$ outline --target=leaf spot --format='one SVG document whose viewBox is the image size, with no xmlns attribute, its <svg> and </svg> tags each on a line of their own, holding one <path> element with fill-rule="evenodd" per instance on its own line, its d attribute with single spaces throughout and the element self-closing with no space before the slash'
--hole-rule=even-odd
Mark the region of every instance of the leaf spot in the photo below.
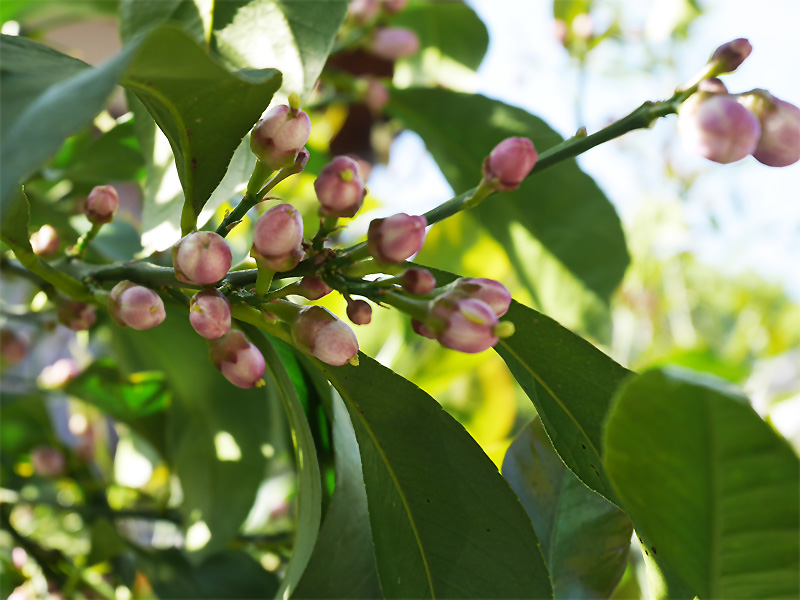
<svg viewBox="0 0 800 600">
<path fill-rule="evenodd" d="M 651 546 L 651 550 L 655 556 L 657 553 L 656 548 L 655 546 Z"/>
</svg>

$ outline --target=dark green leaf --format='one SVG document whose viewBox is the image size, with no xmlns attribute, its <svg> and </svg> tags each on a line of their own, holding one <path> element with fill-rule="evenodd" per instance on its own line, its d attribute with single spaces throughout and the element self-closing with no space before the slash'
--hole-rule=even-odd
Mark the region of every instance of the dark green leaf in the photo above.
<svg viewBox="0 0 800 600">
<path fill-rule="evenodd" d="M 553 584 L 555 598 L 609 598 L 625 571 L 633 526 L 624 512 L 589 489 L 566 467 L 554 450 L 538 417 L 525 428 L 511 445 L 503 461 L 502 472 L 522 502 L 535 528 Z"/>
<path fill-rule="evenodd" d="M 177 26 L 187 33 L 193 40 L 200 44 L 207 43 L 213 5 L 213 0 L 121 0 L 119 8 L 120 34 L 122 41 L 126 43 L 132 40 L 135 36 L 164 24 L 169 24 Z"/>
<path fill-rule="evenodd" d="M 359 444 L 379 577 L 385 598 L 471 597 L 480 598 L 552 598 L 552 589 L 532 525 L 515 495 L 477 444 L 439 404 L 415 386 L 363 354 L 359 366 L 332 367 L 315 362 L 342 395 Z"/>
<path fill-rule="evenodd" d="M 684 372 L 654 370 L 629 380 L 618 392 L 607 421 L 605 439 L 605 467 L 649 554 L 656 556 L 702 598 L 795 598 L 800 596 L 800 481 L 800 462 L 791 447 L 754 412 L 747 399 L 715 380 Z"/>
<path fill-rule="evenodd" d="M 583 324 L 599 329 L 604 325 L 609 297 L 621 280 L 629 261 L 620 221 L 613 207 L 591 178 L 581 171 L 574 160 L 569 160 L 526 179 L 517 191 L 496 194 L 475 209 L 473 214 L 505 248 L 518 276 L 541 309 L 571 327 Z M 480 182 L 482 161 L 497 143 L 510 136 L 530 137 L 540 152 L 562 141 L 561 137 L 541 120 L 522 110 L 479 95 L 464 94 L 442 89 L 407 89 L 394 91 L 387 110 L 421 136 L 456 193 L 464 192 Z M 435 257 L 426 257 L 423 252 L 420 262 L 432 262 Z"/>
<path fill-rule="evenodd" d="M 63 175 L 74 182 L 93 186 L 113 182 L 138 180 L 143 173 L 144 162 L 135 133 L 133 121 L 129 120 L 120 124 L 76 152 Z"/>
</svg>

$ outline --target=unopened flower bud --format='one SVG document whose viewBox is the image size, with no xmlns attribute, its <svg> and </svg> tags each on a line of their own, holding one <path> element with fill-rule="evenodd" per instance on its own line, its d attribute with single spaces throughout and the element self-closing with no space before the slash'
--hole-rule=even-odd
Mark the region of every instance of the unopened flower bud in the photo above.
<svg viewBox="0 0 800 600">
<path fill-rule="evenodd" d="M 332 290 L 323 280 L 313 277 L 304 277 L 297 283 L 297 294 L 313 301 L 318 300 L 330 293 Z"/>
<path fill-rule="evenodd" d="M 215 339 L 221 337 L 229 331 L 231 326 L 231 308 L 230 303 L 224 294 L 215 289 L 208 289 L 197 293 L 191 298 L 189 318 L 192 326 L 198 334 L 207 339 Z"/>
<path fill-rule="evenodd" d="M 253 238 L 254 245 L 259 254 L 268 258 L 276 258 L 285 256 L 301 246 L 303 238 L 303 221 L 299 211 L 290 204 L 280 204 L 270 209 L 261 216 L 254 227 Z"/>
<path fill-rule="evenodd" d="M 705 92 L 727 94 L 728 90 L 724 83 L 719 79 L 715 77 L 704 79 L 698 83 L 698 91 Z"/>
<path fill-rule="evenodd" d="M 711 57 L 710 62 L 717 62 L 719 65 L 719 73 L 727 73 L 735 71 L 751 53 L 752 47 L 748 40 L 744 38 L 739 38 L 726 43 L 717 48 Z"/>
<path fill-rule="evenodd" d="M 89 329 L 95 323 L 96 317 L 94 306 L 82 302 L 71 300 L 65 300 L 58 305 L 57 312 L 58 318 L 61 323 L 74 331 L 81 331 Z"/>
<path fill-rule="evenodd" d="M 685 147 L 690 151 L 715 162 L 725 164 L 737 161 L 749 155 L 756 149 L 761 131 L 761 127 L 757 118 L 730 95 L 704 92 L 697 92 L 686 100 L 679 110 L 678 129 Z"/>
<path fill-rule="evenodd" d="M 374 78 L 367 78 L 366 87 L 364 95 L 364 102 L 371 111 L 376 114 L 381 113 L 384 108 L 391 98 L 388 90 L 384 84 L 379 80 Z"/>
<path fill-rule="evenodd" d="M 57 477 L 63 475 L 66 471 L 66 459 L 62 452 L 54 448 L 50 447 L 41 446 L 31 450 L 31 460 L 35 473 L 41 476 L 48 477 Z"/>
<path fill-rule="evenodd" d="M 229 245 L 223 237 L 214 232 L 204 231 L 197 231 L 189 234 L 177 242 L 172 248 L 172 255 L 176 278 L 181 281 L 197 285 L 207 285 L 215 283 L 225 277 L 232 265 L 232 253 Z"/>
<path fill-rule="evenodd" d="M 246 338 L 245 334 L 238 330 L 232 330 L 221 337 L 210 342 L 210 357 L 212 362 L 233 385 L 246 389 L 264 386 L 263 378 L 266 366 L 263 356 L 257 348 Z"/>
<path fill-rule="evenodd" d="M 297 317 L 291 328 L 294 343 L 299 349 L 330 365 L 339 366 L 357 360 L 358 348 L 358 343 L 355 335 L 348 325 L 324 308 L 319 306 L 308 306 Z"/>
<path fill-rule="evenodd" d="M 94 187 L 88 197 L 85 204 L 85 214 L 89 221 L 94 224 L 103 224 L 111 222 L 119 206 L 119 197 L 114 187 L 109 185 Z"/>
<path fill-rule="evenodd" d="M 286 105 L 278 105 L 269 110 L 263 119 L 259 120 L 251 132 L 250 145 L 252 151 L 263 164 L 274 170 L 282 169 L 293 164 L 298 154 L 304 147 L 310 135 L 311 125 L 308 115 L 302 110 L 294 110 Z"/>
<path fill-rule="evenodd" d="M 433 306 L 430 312 L 431 317 L 438 325 L 435 332 L 437 341 L 445 347 L 467 353 L 474 353 L 481 352 L 495 345 L 499 339 L 494 329 L 498 324 L 498 318 L 490 306 L 483 301 L 472 298 L 455 298 L 445 295 L 434 302 Z"/>
<path fill-rule="evenodd" d="M 3 364 L 9 366 L 19 363 L 24 359 L 27 353 L 27 343 L 20 335 L 9 329 L 3 329 L 0 333 L 0 352 Z"/>
<path fill-rule="evenodd" d="M 372 308 L 366 301 L 359 299 L 349 302 L 346 311 L 348 317 L 355 325 L 366 325 L 371 322 L 372 312 Z"/>
<path fill-rule="evenodd" d="M 427 222 L 424 216 L 410 216 L 404 213 L 398 213 L 387 218 L 374 220 L 369 224 L 367 246 L 372 256 L 381 263 L 401 263 L 422 249 L 424 241 Z"/>
<path fill-rule="evenodd" d="M 376 30 L 372 39 L 368 46 L 368 50 L 377 56 L 392 61 L 415 54 L 419 49 L 419 40 L 417 36 L 414 32 L 404 28 L 394 27 L 385 27 Z"/>
<path fill-rule="evenodd" d="M 389 14 L 395 14 L 401 11 L 407 6 L 408 0 L 383 0 L 383 6 L 385 11 Z"/>
<path fill-rule="evenodd" d="M 379 0 L 351 0 L 348 9 L 348 17 L 355 23 L 359 25 L 364 25 L 369 23 L 375 19 L 380 12 L 380 4 Z"/>
<path fill-rule="evenodd" d="M 532 142 L 526 138 L 514 137 L 505 139 L 497 145 L 483 162 L 483 175 L 486 181 L 496 190 L 509 191 L 517 189 L 521 182 L 526 178 L 533 168 L 538 158 L 538 154 Z"/>
<path fill-rule="evenodd" d="M 504 285 L 494 280 L 485 278 L 460 278 L 453 283 L 450 287 L 452 290 L 467 297 L 478 299 L 486 303 L 498 317 L 505 315 L 509 308 L 512 298 L 510 293 Z"/>
<path fill-rule="evenodd" d="M 60 244 L 60 238 L 58 232 L 51 225 L 45 224 L 36 232 L 31 235 L 30 242 L 34 253 L 40 256 L 45 257 L 55 254 L 59 250 Z"/>
<path fill-rule="evenodd" d="M 430 331 L 425 324 L 418 320 L 412 318 L 411 322 L 412 330 L 419 335 L 425 337 L 429 339 L 435 339 L 436 337 L 434 333 Z"/>
<path fill-rule="evenodd" d="M 163 322 L 166 317 L 163 301 L 157 293 L 150 289 L 126 280 L 120 282 L 111 290 L 108 301 L 108 310 L 113 320 L 120 326 L 128 326 L 137 330 L 144 330 L 152 328 Z"/>
<path fill-rule="evenodd" d="M 415 295 L 424 295 L 428 294 L 434 290 L 436 286 L 436 281 L 433 275 L 427 269 L 415 268 L 406 270 L 402 277 L 401 286 L 409 293 Z"/>
<path fill-rule="evenodd" d="M 71 358 L 62 358 L 42 370 L 38 378 L 39 385 L 43 388 L 48 389 L 57 389 L 62 387 L 80 374 L 81 370 L 76 361 Z"/>
<path fill-rule="evenodd" d="M 12 556 L 12 562 L 15 568 L 21 571 L 28 561 L 28 556 L 26 551 L 21 547 L 18 546 L 13 548 L 11 556 Z M 13 600 L 10 596 L 8 600 Z"/>
<path fill-rule="evenodd" d="M 362 206 L 366 193 L 366 189 L 357 164 L 354 160 L 346 156 L 337 156 L 327 165 L 323 168 L 314 184 L 315 191 L 321 206 L 320 213 L 327 217 L 353 217 Z"/>
<path fill-rule="evenodd" d="M 757 117 L 761 126 L 761 135 L 753 155 L 761 163 L 769 166 L 780 167 L 791 165 L 800 160 L 800 108 L 792 104 L 777 98 L 763 90 L 755 90 L 740 97 L 739 101 Z"/>
</svg>

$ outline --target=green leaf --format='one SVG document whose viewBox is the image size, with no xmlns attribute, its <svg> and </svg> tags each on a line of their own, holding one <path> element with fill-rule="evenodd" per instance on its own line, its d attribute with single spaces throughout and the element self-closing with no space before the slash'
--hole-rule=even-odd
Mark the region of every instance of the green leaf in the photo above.
<svg viewBox="0 0 800 600">
<path fill-rule="evenodd" d="M 788 443 L 758 416 L 745 398 L 716 380 L 685 372 L 654 370 L 629 380 L 617 394 L 606 425 L 605 444 L 605 468 L 646 547 L 702 598 L 795 598 L 800 596 L 800 484 L 798 478 L 800 462 Z"/>
<path fill-rule="evenodd" d="M 511 445 L 503 461 L 502 472 L 522 502 L 535 528 L 553 584 L 555 598 L 609 598 L 625 572 L 632 531 L 631 521 L 624 512 L 589 489 L 566 467 L 554 450 L 538 417 L 525 428 Z"/>
<path fill-rule="evenodd" d="M 340 397 L 335 392 L 332 396 L 333 416 L 333 432 L 336 461 L 336 487 L 322 525 L 316 547 L 303 577 L 294 593 L 292 598 L 381 598 L 380 584 L 378 580 L 368 510 L 358 443 L 346 408 Z M 322 385 L 330 390 L 328 383 L 323 378 Z M 313 367 L 308 371 L 320 374 Z"/>
<path fill-rule="evenodd" d="M 213 18 L 213 48 L 227 62 L 237 68 L 261 68 L 270 67 L 279 69 L 284 75 L 283 95 L 295 92 L 304 98 L 313 87 L 325 63 L 348 7 L 348 0 L 233 0 L 215 3 Z"/>
<path fill-rule="evenodd" d="M 359 366 L 332 367 L 315 362 L 340 393 L 351 419 L 359 445 L 380 583 L 384 597 L 541 598 L 552 597 L 552 590 L 534 531 L 518 500 L 481 448 L 440 405 L 417 387 L 361 353 Z"/>
<path fill-rule="evenodd" d="M 123 42 L 128 44 L 135 36 L 164 24 L 171 24 L 179 27 L 199 44 L 207 43 L 209 38 L 212 12 L 213 8 L 213 0 L 121 0 L 119 7 L 120 35 Z"/>
<path fill-rule="evenodd" d="M 72 158 L 63 176 L 74 182 L 91 186 L 122 181 L 135 181 L 143 175 L 144 160 L 135 134 L 133 121 L 129 119 L 121 123 L 80 149 Z"/>
<path fill-rule="evenodd" d="M 295 457 L 298 474 L 297 524 L 291 558 L 276 598 L 289 598 L 300 580 L 312 554 L 320 528 L 322 488 L 319 468 L 313 439 L 306 416 L 291 380 L 275 348 L 261 331 L 250 325 L 241 324 L 251 341 L 261 352 L 266 362 L 267 372 L 265 376 L 266 388 L 272 396 L 276 395 L 280 397 L 286 411 L 295 442 Z"/>
<path fill-rule="evenodd" d="M 12 245 L 20 248 L 32 254 L 33 250 L 30 244 L 29 233 L 30 205 L 24 192 L 20 189 L 9 202 L 0 222 L 0 234 L 3 240 Z"/>
<path fill-rule="evenodd" d="M 495 194 L 471 212 L 507 250 L 512 266 L 539 308 L 571 327 L 586 325 L 599 329 L 605 322 L 610 295 L 621 280 L 629 261 L 620 221 L 613 207 L 592 179 L 580 170 L 574 160 L 569 160 L 526 179 L 517 191 Z M 541 120 L 520 109 L 480 95 L 463 94 L 442 89 L 407 89 L 394 91 L 387 109 L 422 138 L 456 193 L 464 192 L 480 182 L 482 162 L 496 144 L 510 136 L 530 137 L 540 152 L 562 141 L 561 137 Z M 435 257 L 425 257 L 424 251 L 420 262 L 430 262 Z"/>
</svg>

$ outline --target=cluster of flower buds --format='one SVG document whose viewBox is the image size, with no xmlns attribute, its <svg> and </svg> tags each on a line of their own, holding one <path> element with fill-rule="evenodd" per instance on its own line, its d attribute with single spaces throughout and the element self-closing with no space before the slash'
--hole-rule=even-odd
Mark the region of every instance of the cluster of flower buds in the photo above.
<svg viewBox="0 0 800 600">
<path fill-rule="evenodd" d="M 165 309 L 161 298 L 155 291 L 127 280 L 120 282 L 112 288 L 108 300 L 108 310 L 111 317 L 118 325 L 138 330 L 144 330 L 152 328 L 162 323 L 166 317 Z"/>
<path fill-rule="evenodd" d="M 800 160 L 800 108 L 777 98 L 763 90 L 754 90 L 740 94 L 729 94 L 725 85 L 718 78 L 712 77 L 699 82 L 697 91 L 684 102 L 679 110 L 678 129 L 684 144 L 689 151 L 712 161 L 725 164 L 740 160 L 750 155 L 763 164 L 776 167 L 788 166 Z M 710 71 L 716 74 L 735 71 L 749 55 L 752 48 L 747 40 L 739 39 L 720 46 L 714 53 L 709 63 Z"/>
<path fill-rule="evenodd" d="M 57 231 L 51 225 L 45 224 L 37 231 L 31 235 L 30 242 L 34 253 L 42 257 L 47 257 L 57 253 L 60 247 L 60 237 Z"/>
<path fill-rule="evenodd" d="M 119 206 L 119 197 L 114 187 L 110 185 L 106 185 L 93 188 L 86 200 L 84 210 L 87 219 L 93 224 L 97 225 L 106 224 L 111 222 Z"/>
<path fill-rule="evenodd" d="M 269 110 L 266 114 L 254 127 L 251 133 L 250 144 L 251 149 L 261 163 L 273 170 L 278 170 L 293 165 L 309 138 L 311 129 L 310 119 L 306 113 L 298 108 L 293 108 L 287 105 L 278 105 Z"/>
<path fill-rule="evenodd" d="M 172 247 L 172 254 L 175 276 L 178 280 L 195 285 L 207 285 L 215 283 L 223 279 L 230 269 L 232 264 L 232 253 L 230 247 L 223 237 L 214 232 L 204 231 L 190 233 L 180 240 Z"/>
<path fill-rule="evenodd" d="M 254 227 L 251 255 L 260 265 L 274 272 L 285 272 L 295 267 L 304 256 L 303 245 L 303 220 L 298 210 L 289 204 L 281 204 L 270 209 L 261 216 Z"/>
</svg>

